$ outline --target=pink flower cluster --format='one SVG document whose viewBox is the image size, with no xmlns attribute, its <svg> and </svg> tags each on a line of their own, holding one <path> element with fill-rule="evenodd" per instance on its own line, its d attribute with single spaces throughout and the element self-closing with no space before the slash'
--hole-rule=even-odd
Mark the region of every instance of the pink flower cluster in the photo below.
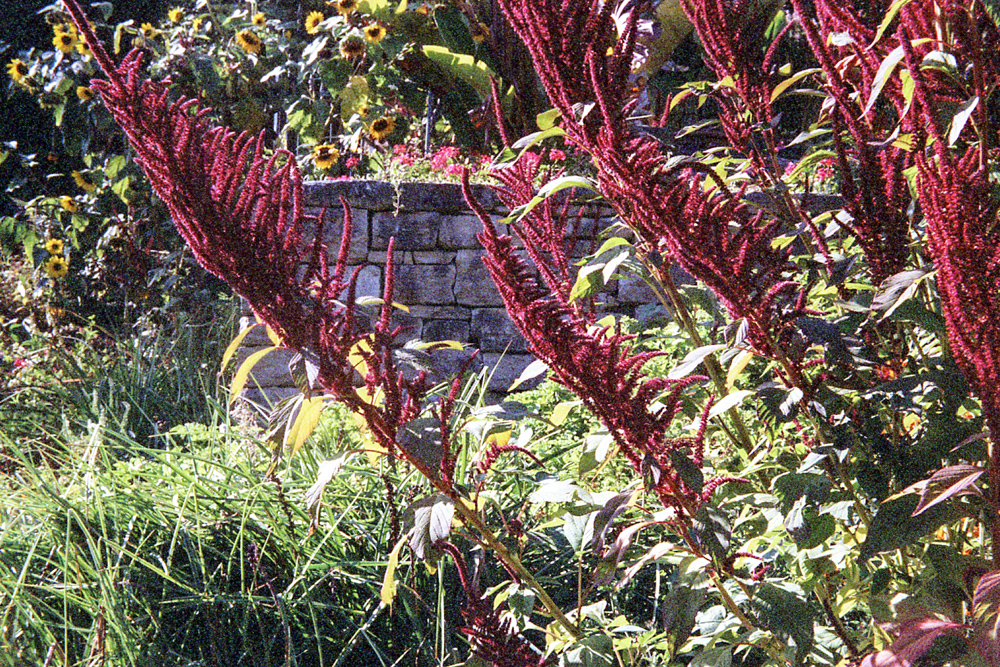
<svg viewBox="0 0 1000 667">
<path fill-rule="evenodd" d="M 459 157 L 460 151 L 458 147 L 454 146 L 445 146 L 440 148 L 431 156 L 430 161 L 431 168 L 436 171 L 444 171 L 447 173 L 460 173 L 461 169 L 457 172 L 453 171 L 449 171 L 449 167 L 459 166 L 452 162 Z"/>
</svg>

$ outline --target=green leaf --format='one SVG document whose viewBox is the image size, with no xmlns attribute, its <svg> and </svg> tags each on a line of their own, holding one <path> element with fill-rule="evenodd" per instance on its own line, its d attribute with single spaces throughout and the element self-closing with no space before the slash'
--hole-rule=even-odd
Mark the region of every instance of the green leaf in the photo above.
<svg viewBox="0 0 1000 667">
<path fill-rule="evenodd" d="M 474 89 L 481 99 L 487 99 L 491 92 L 490 76 L 495 76 L 486 63 L 472 56 L 461 53 L 455 53 L 444 47 L 429 45 L 424 45 L 422 50 L 426 56 Z"/>
<path fill-rule="evenodd" d="M 454 500 L 442 494 L 435 494 L 416 501 L 405 510 L 404 517 L 404 522 L 408 529 L 408 543 L 417 558 L 423 560 L 434 557 L 434 544 L 440 540 L 449 537 L 454 511 Z"/>
<path fill-rule="evenodd" d="M 518 387 L 522 384 L 530 381 L 547 373 L 549 369 L 544 361 L 536 359 L 529 364 L 507 390 L 512 393 Z"/>
<path fill-rule="evenodd" d="M 667 377 L 674 380 L 682 379 L 690 374 L 710 355 L 714 353 L 727 348 L 728 346 L 724 344 L 715 344 L 713 345 L 708 345 L 697 348 L 688 353 L 682 361 L 671 370 Z"/>
<path fill-rule="evenodd" d="M 771 98 L 772 103 L 777 100 L 780 96 L 792 86 L 807 77 L 815 74 L 822 73 L 822 68 L 810 68 L 797 72 L 777 85 L 772 91 Z"/>
<path fill-rule="evenodd" d="M 895 0 L 886 13 L 869 48 L 873 47 L 879 42 L 902 8 L 908 4 L 913 0 Z"/>
<path fill-rule="evenodd" d="M 459 6 L 453 5 L 439 4 L 434 8 L 433 19 L 446 49 L 454 53 L 472 55 L 476 53 L 476 46 L 465 18 Z"/>
<path fill-rule="evenodd" d="M 557 109 L 554 108 L 536 115 L 536 124 L 539 130 L 543 131 L 554 127 L 557 120 L 561 117 L 561 112 Z"/>
<path fill-rule="evenodd" d="M 914 518 L 913 514 L 919 503 L 919 497 L 914 494 L 907 494 L 889 499 L 881 504 L 867 532 L 866 538 L 859 553 L 859 562 L 864 563 L 876 554 L 900 549 L 913 544 L 922 537 L 933 532 L 956 517 L 956 513 L 947 505 L 935 505 Z"/>
<path fill-rule="evenodd" d="M 232 341 L 225 351 L 220 366 L 220 373 L 224 372 L 227 367 L 230 360 L 239 347 L 246 336 L 257 326 L 261 326 L 261 322 L 255 322 L 242 330 Z"/>
<path fill-rule="evenodd" d="M 972 114 L 978 105 L 980 100 L 979 96 L 974 96 L 960 105 L 953 118 L 948 137 L 948 145 L 953 147 L 958 140 L 964 128 Z"/>
<path fill-rule="evenodd" d="M 315 396 L 304 400 L 298 411 L 294 421 L 286 433 L 285 444 L 291 442 L 292 446 L 290 456 L 294 456 L 301 448 L 318 425 L 322 414 L 327 405 L 326 398 L 319 396 Z"/>
<path fill-rule="evenodd" d="M 702 552 L 709 554 L 718 562 L 724 561 L 730 548 L 732 528 L 725 512 L 718 508 L 706 504 L 699 509 L 693 521 L 691 530 L 692 536 L 697 542 Z"/>
<path fill-rule="evenodd" d="M 781 639 L 792 639 L 796 645 L 795 657 L 797 665 L 802 663 L 812 648 L 814 637 L 814 621 L 811 606 L 796 593 L 770 584 L 764 584 L 758 588 L 752 602 L 752 608 L 762 626 L 772 632 Z"/>
<path fill-rule="evenodd" d="M 391 608 L 396 593 L 397 587 L 395 579 L 395 572 L 398 566 L 399 554 L 402 547 L 407 541 L 405 535 L 397 543 L 390 554 L 383 579 L 383 583 L 380 592 L 380 599 L 383 604 Z"/>
<path fill-rule="evenodd" d="M 430 417 L 416 419 L 403 426 L 397 431 L 396 438 L 397 444 L 411 462 L 418 463 L 434 477 L 438 474 L 444 450 L 441 441 L 441 425 L 439 420 Z"/>
</svg>

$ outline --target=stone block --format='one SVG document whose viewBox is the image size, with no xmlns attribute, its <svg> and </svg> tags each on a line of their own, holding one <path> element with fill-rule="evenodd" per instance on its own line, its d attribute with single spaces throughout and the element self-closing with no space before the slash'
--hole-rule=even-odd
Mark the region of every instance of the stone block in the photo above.
<svg viewBox="0 0 1000 667">
<path fill-rule="evenodd" d="M 467 308 L 452 306 L 440 306 L 412 305 L 408 307 L 411 315 L 422 320 L 439 319 L 445 319 L 462 320 L 467 322 L 470 320 L 472 313 L 471 309 Z"/>
<path fill-rule="evenodd" d="M 382 271 L 381 267 L 373 265 L 366 265 L 361 268 L 357 278 L 356 289 L 356 297 L 366 296 L 371 297 L 381 298 L 383 293 L 382 278 Z M 348 266 L 345 272 L 345 280 L 348 280 L 356 267 Z M 347 295 L 346 289 L 338 296 L 342 300 L 346 299 Z"/>
<path fill-rule="evenodd" d="M 455 267 L 457 278 L 455 284 L 455 299 L 458 305 L 473 306 L 502 306 L 503 302 L 482 259 L 485 250 L 462 249 L 456 252 Z"/>
<path fill-rule="evenodd" d="M 369 240 L 368 219 L 368 213 L 363 209 L 351 208 L 351 214 L 352 222 L 348 261 L 358 263 L 365 261 L 367 257 Z M 343 233 L 343 212 L 338 202 L 336 206 L 331 205 L 327 210 L 324 218 L 323 241 L 327 247 L 328 258 L 335 259 L 338 254 Z M 303 225 L 302 239 L 303 245 L 311 244 L 314 238 L 317 221 L 309 220 Z M 319 216 L 321 208 L 308 208 L 303 212 L 308 216 Z"/>
<path fill-rule="evenodd" d="M 257 326 L 254 326 L 251 331 L 246 334 L 241 342 L 241 348 L 252 347 L 264 347 L 272 345 L 272 343 L 267 335 L 265 327 L 262 323 Z M 241 317 L 239 323 L 240 331 L 256 323 L 256 318 L 252 316 L 247 317 Z"/>
<path fill-rule="evenodd" d="M 483 352 L 523 352 L 527 350 L 525 341 L 507 315 L 505 310 L 498 308 L 481 308 L 473 311 L 470 335 L 471 339 Z"/>
<path fill-rule="evenodd" d="M 463 248 L 480 248 L 481 246 L 477 236 L 483 229 L 482 223 L 476 215 L 455 215 L 445 218 L 442 222 L 439 234 L 439 246 L 443 249 L 453 250 Z M 507 225 L 498 223 L 500 216 L 493 216 L 494 228 L 501 234 L 507 234 Z"/>
<path fill-rule="evenodd" d="M 628 277 L 620 280 L 618 284 L 617 301 L 621 304 L 633 305 L 653 303 L 657 303 L 658 299 L 655 293 L 645 282 L 638 278 L 634 277 Z"/>
<path fill-rule="evenodd" d="M 456 268 L 451 265 L 404 265 L 395 268 L 395 293 L 394 300 L 408 306 L 412 304 L 429 305 L 451 305 L 455 303 L 455 295 L 454 290 L 456 279 Z"/>
<path fill-rule="evenodd" d="M 423 322 L 419 319 L 399 309 L 394 309 L 391 319 L 392 328 L 401 327 L 398 337 L 395 344 L 401 344 L 414 339 L 424 339 L 424 329 Z"/>
<path fill-rule="evenodd" d="M 370 243 L 370 250 L 383 250 L 387 249 L 390 238 L 395 238 L 394 250 L 434 250 L 436 247 L 442 216 L 435 212 L 408 212 L 395 215 L 388 212 L 372 213 L 371 220 L 372 235 Z"/>
<path fill-rule="evenodd" d="M 422 339 L 429 342 L 434 341 L 442 341 L 451 340 L 461 342 L 468 342 L 470 338 L 470 324 L 468 321 L 445 319 L 439 320 L 430 320 L 424 322 L 422 332 Z"/>
<path fill-rule="evenodd" d="M 455 253 L 438 250 L 431 250 L 429 251 L 412 251 L 413 264 L 451 264 Z"/>
<path fill-rule="evenodd" d="M 339 206 L 339 197 L 344 196 L 352 207 L 374 211 L 393 210 L 396 191 L 392 183 L 381 181 L 349 180 L 341 181 L 312 181 L 303 183 L 303 199 L 306 206 L 319 206 L 326 205 L 330 207 Z"/>
<path fill-rule="evenodd" d="M 256 386 L 263 387 L 283 387 L 294 386 L 288 367 L 289 361 L 294 357 L 295 353 L 289 349 L 280 348 L 265 355 L 253 366 L 246 387 L 251 388 Z M 240 347 L 235 356 L 235 364 L 234 368 L 239 369 L 247 358 L 265 347 Z"/>
<path fill-rule="evenodd" d="M 460 185 L 449 183 L 432 183 L 408 182 L 399 184 L 397 204 L 400 210 L 407 211 L 463 212 L 470 210 L 462 194 Z M 497 206 L 499 200 L 489 187 L 480 185 L 472 185 L 472 194 L 485 209 L 491 210 Z"/>
</svg>

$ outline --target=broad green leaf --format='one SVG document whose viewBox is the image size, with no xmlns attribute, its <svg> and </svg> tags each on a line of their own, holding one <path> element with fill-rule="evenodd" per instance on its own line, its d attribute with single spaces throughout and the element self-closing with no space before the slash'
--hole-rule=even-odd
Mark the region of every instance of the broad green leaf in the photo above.
<svg viewBox="0 0 1000 667">
<path fill-rule="evenodd" d="M 955 518 L 955 512 L 949 506 L 939 504 L 926 510 L 918 516 L 912 516 L 920 500 L 915 494 L 907 494 L 888 499 L 880 505 L 869 529 L 859 554 L 859 562 L 864 563 L 876 554 L 903 548 L 912 544 L 922 537 L 935 531 L 941 526 Z"/>
<path fill-rule="evenodd" d="M 1000 570 L 994 570 L 983 575 L 980 579 L 976 587 L 973 598 L 973 630 L 976 643 L 991 665 L 1000 665 Z"/>
<path fill-rule="evenodd" d="M 543 131 L 555 126 L 556 121 L 561 117 L 561 112 L 557 109 L 554 108 L 536 115 L 536 124 L 539 130 Z"/>
<path fill-rule="evenodd" d="M 903 60 L 904 54 L 901 46 L 895 48 L 886 57 L 880 65 L 873 80 L 871 93 L 865 108 L 862 113 L 862 116 L 866 116 L 872 108 L 880 95 L 889 77 L 898 64 Z M 931 41 L 928 37 L 912 41 L 912 46 L 916 47 L 921 44 Z"/>
<path fill-rule="evenodd" d="M 383 583 L 380 592 L 380 599 L 383 604 L 391 608 L 397 589 L 397 585 L 395 579 L 395 572 L 398 566 L 399 552 L 407 540 L 404 535 L 396 544 L 391 552 L 383 579 Z"/>
<path fill-rule="evenodd" d="M 671 370 L 667 377 L 674 380 L 682 379 L 690 374 L 710 355 L 714 353 L 727 348 L 726 344 L 716 344 L 703 346 L 689 352 L 682 361 Z"/>
<path fill-rule="evenodd" d="M 812 647 L 814 638 L 814 622 L 812 609 L 807 601 L 794 592 L 766 583 L 757 589 L 756 594 L 752 601 L 752 607 L 762 626 L 784 639 L 791 638 L 795 643 L 796 664 L 802 664 Z"/>
<path fill-rule="evenodd" d="M 725 382 L 726 389 L 731 392 L 736 380 L 753 358 L 755 356 L 752 350 L 743 350 L 735 357 L 730 365 Z"/>
<path fill-rule="evenodd" d="M 771 95 L 771 103 L 775 101 L 786 91 L 792 86 L 808 76 L 815 74 L 822 73 L 822 68 L 810 68 L 797 72 L 783 81 L 774 88 Z"/>
<path fill-rule="evenodd" d="M 258 351 L 252 354 L 245 360 L 236 373 L 230 388 L 230 393 L 229 404 L 234 403 L 242 391 L 254 366 L 258 361 L 271 352 L 280 349 L 276 346 L 272 346 Z"/>
<path fill-rule="evenodd" d="M 529 364 L 520 374 L 518 378 L 511 385 L 508 390 L 510 392 L 514 391 L 517 387 L 526 382 L 528 382 L 548 372 L 548 366 L 541 360 L 536 359 Z"/>
<path fill-rule="evenodd" d="M 426 56 L 472 87 L 482 99 L 487 99 L 491 92 L 491 77 L 493 73 L 485 63 L 471 55 L 455 53 L 442 46 L 424 45 L 422 50 Z"/>
<path fill-rule="evenodd" d="M 417 500 L 408 507 L 405 513 L 405 523 L 410 527 L 408 531 L 408 542 L 416 557 L 422 560 L 433 558 L 434 545 L 440 540 L 448 537 L 451 530 L 454 513 L 454 500 L 442 494 L 434 494 Z"/>
<path fill-rule="evenodd" d="M 550 423 L 556 426 L 559 426 L 563 424 L 572 410 L 576 407 L 583 404 L 581 400 L 575 400 L 573 401 L 564 401 L 557 404 L 553 409 L 549 419 Z"/>
<path fill-rule="evenodd" d="M 565 130 L 559 126 L 552 126 L 547 129 L 529 134 L 514 142 L 511 146 L 500 153 L 491 165 L 495 168 L 504 166 L 513 162 L 525 151 L 531 147 L 551 137 L 560 137 L 565 135 Z"/>
<path fill-rule="evenodd" d="M 286 434 L 286 446 L 290 440 L 292 444 L 291 456 L 295 455 L 315 429 L 327 404 L 325 397 L 317 396 L 305 400 L 299 409 L 298 413 L 292 426 Z"/>
<path fill-rule="evenodd" d="M 978 105 L 980 100 L 979 96 L 974 96 L 961 104 L 958 109 L 953 118 L 948 137 L 948 145 L 953 146 L 958 140 L 964 128 L 972 114 Z"/>
<path fill-rule="evenodd" d="M 708 418 L 711 419 L 720 415 L 743 402 L 744 399 L 755 394 L 753 390 L 740 390 L 731 393 L 712 406 L 711 410 L 709 411 Z"/>
</svg>

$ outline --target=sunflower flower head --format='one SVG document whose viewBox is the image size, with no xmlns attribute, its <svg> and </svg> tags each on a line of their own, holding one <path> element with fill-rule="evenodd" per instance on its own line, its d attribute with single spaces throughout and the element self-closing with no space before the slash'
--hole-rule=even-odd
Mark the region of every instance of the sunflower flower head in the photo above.
<svg viewBox="0 0 1000 667">
<path fill-rule="evenodd" d="M 356 59 L 364 56 L 366 49 L 364 40 L 358 34 L 349 34 L 340 42 L 339 51 L 342 57 L 346 59 Z"/>
<path fill-rule="evenodd" d="M 77 86 L 76 90 L 76 94 L 78 98 L 82 101 L 86 102 L 92 100 L 94 96 L 94 93 L 92 89 L 86 86 Z"/>
<path fill-rule="evenodd" d="M 327 144 L 315 146 L 313 150 L 313 160 L 317 167 L 325 170 L 330 168 L 336 163 L 340 156 L 339 150 L 333 145 Z"/>
<path fill-rule="evenodd" d="M 204 22 L 204 18 L 200 16 L 193 18 L 191 26 L 192 32 L 198 32 L 201 28 Z"/>
<path fill-rule="evenodd" d="M 78 204 L 72 197 L 68 196 L 62 196 L 59 201 L 62 208 L 72 213 L 78 212 L 79 208 Z"/>
<path fill-rule="evenodd" d="M 259 12 L 253 15 L 252 20 L 253 25 L 259 28 L 263 28 L 266 24 L 266 16 L 263 12 Z"/>
<path fill-rule="evenodd" d="M 96 191 L 96 185 L 87 180 L 79 171 L 75 170 L 71 172 L 71 176 L 78 187 L 89 193 Z"/>
<path fill-rule="evenodd" d="M 168 19 L 173 23 L 178 23 L 182 20 L 184 12 L 182 8 L 178 7 L 174 7 L 168 11 Z"/>
<path fill-rule="evenodd" d="M 385 36 L 387 31 L 385 27 L 378 22 L 367 25 L 364 29 L 365 38 L 369 43 L 378 44 Z"/>
<path fill-rule="evenodd" d="M 25 62 L 18 58 L 17 58 L 10 61 L 7 66 L 7 72 L 11 79 L 17 84 L 26 85 L 25 79 L 29 72 L 29 67 Z"/>
<path fill-rule="evenodd" d="M 62 255 L 51 255 L 45 262 L 43 266 L 45 271 L 49 278 L 54 279 L 58 279 L 67 275 L 69 268 L 69 262 Z"/>
<path fill-rule="evenodd" d="M 348 16 L 356 10 L 358 5 L 358 0 L 335 0 L 326 4 L 333 6 L 340 15 L 344 16 Z"/>
<path fill-rule="evenodd" d="M 319 33 L 320 25 L 325 19 L 324 15 L 320 12 L 314 11 L 308 14 L 305 20 L 305 29 L 308 34 L 313 35 Z"/>
<path fill-rule="evenodd" d="M 140 29 L 140 33 L 143 38 L 148 39 L 155 37 L 159 32 L 151 23 L 147 22 L 141 24 Z"/>
<path fill-rule="evenodd" d="M 236 42 L 245 52 L 256 55 L 261 53 L 262 49 L 262 43 L 260 38 L 253 30 L 241 30 L 236 35 Z"/>
<path fill-rule="evenodd" d="M 387 116 L 383 116 L 374 120 L 369 127 L 369 133 L 372 139 L 376 141 L 381 141 L 390 135 L 395 129 L 395 118 Z"/>
<path fill-rule="evenodd" d="M 62 239 L 52 238 L 47 240 L 44 247 L 49 255 L 62 255 L 64 245 Z"/>
<path fill-rule="evenodd" d="M 86 40 L 81 37 L 76 45 L 76 50 L 78 54 L 85 57 L 89 57 L 93 55 L 93 54 Z"/>
<path fill-rule="evenodd" d="M 76 47 L 78 43 L 78 36 L 75 30 L 71 31 L 64 30 L 57 26 L 52 41 L 53 45 L 60 51 L 65 54 L 71 53 Z"/>
</svg>

